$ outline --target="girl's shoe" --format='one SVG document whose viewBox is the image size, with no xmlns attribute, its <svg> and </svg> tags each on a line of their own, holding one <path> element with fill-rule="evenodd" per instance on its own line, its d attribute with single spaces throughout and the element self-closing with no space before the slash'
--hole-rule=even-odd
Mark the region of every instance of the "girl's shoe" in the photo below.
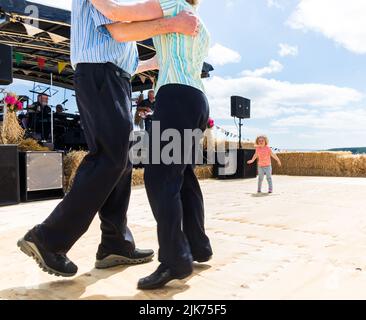
<svg viewBox="0 0 366 320">
<path fill-rule="evenodd" d="M 259 194 L 263 192 L 260 190 L 257 191 L 258 195 Z"/>
<path fill-rule="evenodd" d="M 273 190 L 269 190 L 269 192 L 267 193 L 272 194 L 273 192 Z"/>
</svg>

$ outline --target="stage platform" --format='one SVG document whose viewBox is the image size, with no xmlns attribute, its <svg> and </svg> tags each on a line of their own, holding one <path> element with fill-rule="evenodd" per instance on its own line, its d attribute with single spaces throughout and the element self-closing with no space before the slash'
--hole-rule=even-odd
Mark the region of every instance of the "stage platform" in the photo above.
<svg viewBox="0 0 366 320">
<path fill-rule="evenodd" d="M 187 280 L 174 282 L 162 290 L 151 292 L 141 292 L 136 289 L 137 280 L 155 270 L 157 262 L 134 267 L 119 267 L 106 271 L 95 270 L 93 266 L 100 235 L 98 219 L 96 219 L 90 229 L 71 251 L 69 255 L 79 266 L 79 274 L 72 279 L 62 279 L 50 276 L 40 271 L 34 262 L 19 251 L 15 243 L 31 226 L 45 218 L 58 201 L 38 202 L 0 208 L 0 299 L 321 299 L 366 299 L 366 211 L 366 178 L 334 178 L 274 176 L 276 194 L 259 196 L 253 193 L 256 189 L 256 179 L 226 181 L 208 180 L 202 182 L 207 211 L 207 230 L 212 240 L 215 256 L 211 263 L 195 266 L 195 274 Z M 139 247 L 157 249 L 155 222 L 150 211 L 144 188 L 133 189 L 129 216 L 130 224 Z"/>
</svg>

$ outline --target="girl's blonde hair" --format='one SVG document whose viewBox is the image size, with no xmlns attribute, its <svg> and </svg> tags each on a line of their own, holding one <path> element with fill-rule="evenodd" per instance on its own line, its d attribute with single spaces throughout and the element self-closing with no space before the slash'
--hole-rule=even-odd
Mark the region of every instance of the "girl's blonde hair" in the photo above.
<svg viewBox="0 0 366 320">
<path fill-rule="evenodd" d="M 257 137 L 256 140 L 256 145 L 259 145 L 259 141 L 260 139 L 264 139 L 266 145 L 269 145 L 269 141 L 268 137 L 264 135 L 261 135 Z"/>
<path fill-rule="evenodd" d="M 188 3 L 194 6 L 198 5 L 199 1 L 200 0 L 186 0 Z"/>
</svg>

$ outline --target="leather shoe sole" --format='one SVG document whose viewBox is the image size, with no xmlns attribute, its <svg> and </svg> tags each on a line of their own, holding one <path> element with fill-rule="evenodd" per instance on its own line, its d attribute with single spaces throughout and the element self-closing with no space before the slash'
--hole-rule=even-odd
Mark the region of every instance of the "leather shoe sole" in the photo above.
<svg viewBox="0 0 366 320">
<path fill-rule="evenodd" d="M 42 270 L 47 273 L 51 275 L 58 276 L 67 277 L 71 277 L 75 275 L 77 273 L 63 273 L 58 271 L 51 268 L 46 264 L 39 251 L 35 244 L 27 241 L 23 238 L 18 241 L 17 245 L 23 253 L 24 253 L 28 256 L 34 259 Z"/>
</svg>

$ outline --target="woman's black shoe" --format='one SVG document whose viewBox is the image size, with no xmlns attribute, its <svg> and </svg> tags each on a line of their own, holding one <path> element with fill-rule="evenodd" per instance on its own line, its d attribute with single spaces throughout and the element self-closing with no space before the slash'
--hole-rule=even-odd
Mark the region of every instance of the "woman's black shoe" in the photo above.
<svg viewBox="0 0 366 320">
<path fill-rule="evenodd" d="M 213 257 L 211 254 L 210 256 L 202 257 L 193 257 L 193 260 L 196 262 L 200 263 L 204 263 L 209 262 L 212 258 Z"/>
<path fill-rule="evenodd" d="M 188 277 L 192 274 L 193 270 L 190 270 L 189 272 L 182 274 L 179 275 L 173 274 L 171 270 L 163 265 L 160 265 L 156 271 L 148 277 L 140 279 L 138 283 L 138 289 L 143 290 L 151 290 L 158 289 L 163 287 L 168 283 L 173 280 L 182 280 Z"/>
<path fill-rule="evenodd" d="M 74 276 L 77 272 L 78 268 L 73 262 L 68 259 L 66 255 L 57 254 L 45 249 L 41 242 L 37 238 L 33 231 L 31 230 L 21 239 L 19 240 L 17 244 L 21 251 L 30 257 L 34 259 L 42 270 L 52 275 L 66 277 L 70 277 Z"/>
</svg>

